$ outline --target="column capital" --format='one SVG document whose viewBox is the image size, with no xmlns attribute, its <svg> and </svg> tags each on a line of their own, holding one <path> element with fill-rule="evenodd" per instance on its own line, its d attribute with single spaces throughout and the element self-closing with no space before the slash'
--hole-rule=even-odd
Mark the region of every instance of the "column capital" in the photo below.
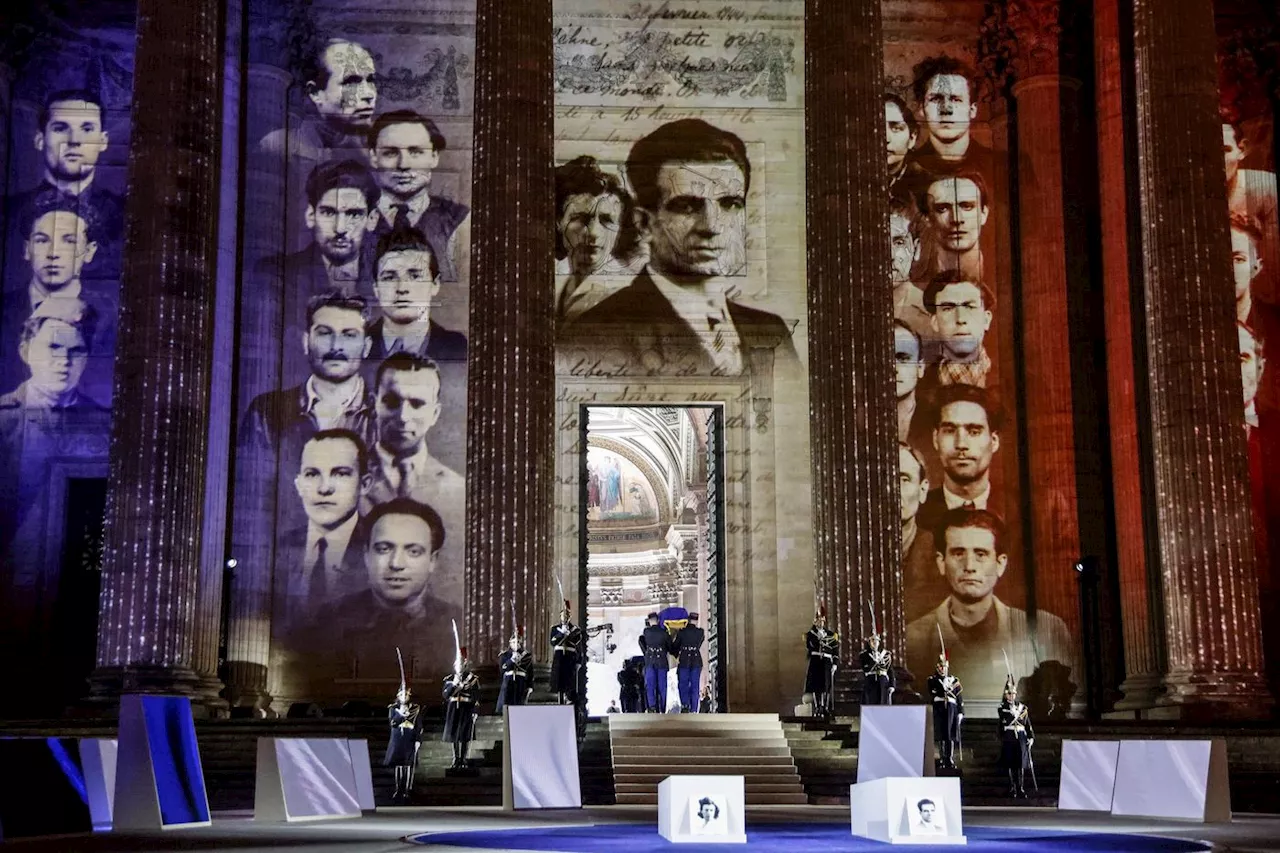
<svg viewBox="0 0 1280 853">
<path fill-rule="evenodd" d="M 998 0 L 989 4 L 981 26 L 978 53 L 978 65 L 985 71 L 995 92 L 1004 92 L 1017 85 L 1039 77 L 1058 77 L 1067 69 L 1073 68 L 1080 52 L 1074 29 L 1078 12 L 1078 4 L 1056 0 Z M 1080 82 L 1069 77 L 1078 88 Z"/>
</svg>

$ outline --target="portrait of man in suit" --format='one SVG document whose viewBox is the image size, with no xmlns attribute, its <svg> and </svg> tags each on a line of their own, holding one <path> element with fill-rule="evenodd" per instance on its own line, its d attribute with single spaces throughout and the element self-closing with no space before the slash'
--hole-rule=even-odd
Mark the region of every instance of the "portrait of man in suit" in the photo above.
<svg viewBox="0 0 1280 853">
<path fill-rule="evenodd" d="M 756 348 L 777 348 L 782 355 L 795 357 L 788 327 L 777 315 L 742 305 L 729 297 L 736 280 L 746 274 L 747 200 L 751 182 L 751 165 L 741 138 L 698 119 L 684 119 L 665 124 L 632 145 L 625 172 L 636 199 L 635 223 L 640 240 L 648 249 L 649 263 L 632 282 L 563 328 L 562 347 L 587 350 L 607 350 L 620 356 L 623 368 L 653 375 L 669 373 L 736 376 L 750 371 L 749 352 Z"/>
<path fill-rule="evenodd" d="M 19 360 L 27 368 L 28 378 L 0 398 L 0 409 L 40 409 L 66 412 L 80 410 L 106 412 L 106 408 L 83 392 L 80 385 L 91 356 L 91 343 L 97 318 L 94 309 L 80 298 L 60 296 L 43 299 L 23 324 L 18 345 Z"/>
<path fill-rule="evenodd" d="M 461 333 L 443 328 L 431 318 L 431 307 L 440 290 L 441 274 L 436 254 L 422 233 L 404 224 L 381 235 L 377 242 L 373 287 L 379 315 L 370 326 L 371 358 L 378 359 L 401 352 L 436 362 L 465 362 L 467 357 L 467 338 Z"/>
<path fill-rule="evenodd" d="M 286 531 L 281 538 L 276 557 L 276 615 L 290 625 L 311 618 L 324 604 L 363 588 L 364 580 L 361 544 L 357 535 L 359 495 L 368 484 L 366 447 L 363 438 L 351 430 L 337 428 L 318 431 L 305 442 L 293 485 L 307 519 L 305 526 Z"/>
<path fill-rule="evenodd" d="M 938 390 L 935 401 L 937 408 L 933 431 L 933 446 L 940 459 L 943 473 L 942 482 L 930 491 L 921 512 L 921 523 L 929 527 L 935 526 L 947 510 L 959 508 L 985 510 L 996 506 L 992 499 L 991 467 L 995 454 L 1000 450 L 1003 413 L 999 404 L 989 392 L 981 388 L 961 384 L 943 386 Z"/>
<path fill-rule="evenodd" d="M 440 161 L 440 155 L 446 148 L 446 139 L 433 120 L 410 110 L 398 110 L 378 116 L 367 134 L 368 157 L 381 190 L 378 230 L 380 235 L 398 227 L 413 228 L 425 237 L 438 266 L 438 276 L 447 283 L 460 280 L 459 272 L 464 260 L 460 254 L 469 251 L 470 208 L 432 190 L 432 176 Z"/>
<path fill-rule="evenodd" d="M 309 634 L 333 652 L 327 656 L 294 652 L 298 666 L 309 678 L 316 694 L 333 693 L 333 678 L 358 673 L 362 679 L 395 679 L 398 674 L 395 654 L 387 655 L 387 640 L 390 636 L 403 651 L 406 668 L 442 666 L 453 654 L 451 619 L 460 618 L 459 604 L 441 599 L 434 591 L 438 571 L 458 572 L 460 567 L 447 564 L 444 549 L 451 536 L 440 514 L 431 506 L 406 497 L 398 497 L 373 507 L 360 523 L 359 537 L 363 571 L 360 589 L 323 606 L 315 617 Z"/>
<path fill-rule="evenodd" d="M 3 324 L 0 328 L 0 389 L 10 389 L 29 375 L 28 363 L 17 354 L 24 324 L 43 303 L 51 298 L 79 300 L 93 318 L 82 328 L 94 337 L 84 343 L 93 350 L 96 358 L 85 384 L 106 402 L 110 400 L 112 362 L 115 343 L 115 301 L 104 282 L 84 282 L 82 275 L 85 268 L 94 258 L 98 249 L 96 225 L 88 213 L 63 200 L 29 209 L 21 226 L 22 241 L 20 254 L 24 264 L 24 275 L 15 279 L 4 295 Z"/>
<path fill-rule="evenodd" d="M 114 278 L 119 276 L 119 256 L 123 233 L 123 198 L 106 187 L 99 178 L 98 164 L 110 144 L 100 95 L 87 90 L 73 89 L 50 92 L 44 99 L 32 142 L 41 159 L 41 176 L 36 186 L 13 197 L 8 204 L 11 254 L 20 254 L 11 247 L 23 245 L 27 238 L 26 228 L 38 211 L 47 211 L 56 207 L 78 213 L 82 219 L 93 224 L 95 249 L 85 257 L 83 274 L 89 278 Z"/>
</svg>

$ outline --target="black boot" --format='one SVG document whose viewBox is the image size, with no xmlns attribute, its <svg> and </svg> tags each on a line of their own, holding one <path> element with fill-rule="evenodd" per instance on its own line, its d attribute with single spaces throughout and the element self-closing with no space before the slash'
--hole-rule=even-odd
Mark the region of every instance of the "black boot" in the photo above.
<svg viewBox="0 0 1280 853">
<path fill-rule="evenodd" d="M 1018 790 L 1017 779 L 1017 774 L 1015 770 L 1009 768 L 1008 773 L 1010 784 L 1010 788 L 1008 794 L 1009 797 L 1016 798 Z"/>
<path fill-rule="evenodd" d="M 1017 774 L 1017 790 L 1016 797 L 1024 800 L 1027 796 L 1024 785 L 1024 778 L 1025 770 L 1019 770 Z"/>
<path fill-rule="evenodd" d="M 469 741 L 463 741 L 458 744 L 458 764 L 459 768 L 467 768 L 467 754 L 469 750 Z"/>
</svg>

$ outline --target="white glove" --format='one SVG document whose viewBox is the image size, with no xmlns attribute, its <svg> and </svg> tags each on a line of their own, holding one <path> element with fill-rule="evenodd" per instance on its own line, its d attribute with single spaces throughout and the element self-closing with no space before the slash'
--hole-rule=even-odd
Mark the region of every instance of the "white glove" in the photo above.
<svg viewBox="0 0 1280 853">
<path fill-rule="evenodd" d="M 964 714 L 962 713 L 958 715 L 958 722 L 962 722 L 964 718 Z"/>
</svg>

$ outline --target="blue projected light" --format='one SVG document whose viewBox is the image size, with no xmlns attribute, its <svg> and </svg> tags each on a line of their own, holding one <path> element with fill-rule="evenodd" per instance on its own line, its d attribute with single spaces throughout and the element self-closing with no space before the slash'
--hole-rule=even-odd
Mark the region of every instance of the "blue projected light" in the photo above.
<svg viewBox="0 0 1280 853">
<path fill-rule="evenodd" d="M 54 759 L 61 768 L 68 782 L 78 795 L 82 802 L 87 806 L 88 800 L 86 785 L 82 768 L 77 760 L 71 756 L 60 738 L 49 737 L 45 740 Z"/>
<path fill-rule="evenodd" d="M 152 760 L 162 822 L 166 826 L 206 822 L 210 820 L 202 771 L 189 702 L 185 697 L 146 696 L 142 701 L 149 748 Z"/>
</svg>

